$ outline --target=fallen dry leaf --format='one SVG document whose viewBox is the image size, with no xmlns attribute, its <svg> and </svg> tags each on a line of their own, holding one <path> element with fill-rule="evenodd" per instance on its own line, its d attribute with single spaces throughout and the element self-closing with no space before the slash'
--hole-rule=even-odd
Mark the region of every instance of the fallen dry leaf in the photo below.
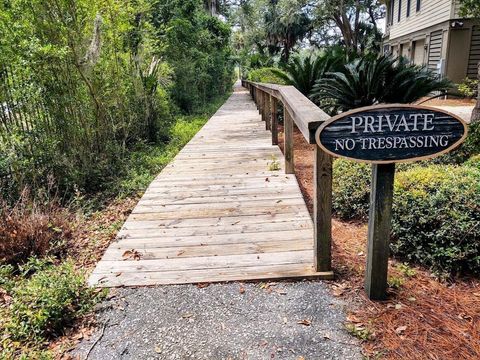
<svg viewBox="0 0 480 360">
<path fill-rule="evenodd" d="M 208 287 L 210 284 L 211 283 L 197 283 L 197 288 L 201 288 L 200 289 Z"/>
<path fill-rule="evenodd" d="M 133 250 L 128 250 L 124 252 L 122 256 L 123 260 L 132 260 L 132 259 L 136 261 L 140 260 L 142 256 L 143 255 L 136 250 L 132 249 Z"/>
<path fill-rule="evenodd" d="M 304 320 L 300 320 L 296 323 L 306 326 L 310 326 L 311 325 L 311 321 L 307 319 L 302 319 Z"/>
<path fill-rule="evenodd" d="M 407 328 L 407 326 L 400 326 L 396 328 L 395 331 L 398 335 L 399 333 L 399 335 L 404 333 Z"/>
</svg>

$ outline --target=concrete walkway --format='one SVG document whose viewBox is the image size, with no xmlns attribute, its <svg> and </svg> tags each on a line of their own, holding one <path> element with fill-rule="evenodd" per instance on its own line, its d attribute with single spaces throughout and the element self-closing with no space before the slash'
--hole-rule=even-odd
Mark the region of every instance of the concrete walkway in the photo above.
<svg viewBox="0 0 480 360">
<path fill-rule="evenodd" d="M 468 123 L 469 123 L 471 119 L 471 115 L 474 107 L 474 105 L 458 106 L 446 106 L 442 105 L 440 106 L 433 106 L 435 107 L 449 112 L 460 117 Z"/>
<path fill-rule="evenodd" d="M 185 359 L 200 360 L 266 360 L 271 359 L 294 360 L 313 360 L 324 359 L 339 360 L 362 359 L 359 342 L 346 332 L 343 325 L 345 319 L 344 304 L 331 296 L 324 283 L 317 281 L 300 281 L 296 282 L 212 284 L 204 289 L 193 285 L 174 285 L 151 288 L 114 289 L 115 297 L 104 303 L 98 313 L 99 329 L 90 340 L 83 342 L 73 354 L 74 358 L 84 359 L 90 350 L 88 359 L 101 360 Z"/>
</svg>

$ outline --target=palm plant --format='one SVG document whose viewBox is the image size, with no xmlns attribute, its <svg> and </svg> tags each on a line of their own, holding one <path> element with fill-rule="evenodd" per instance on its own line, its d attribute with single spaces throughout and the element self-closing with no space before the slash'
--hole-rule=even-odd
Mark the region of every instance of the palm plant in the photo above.
<svg viewBox="0 0 480 360">
<path fill-rule="evenodd" d="M 324 74 L 332 70 L 332 67 L 337 59 L 329 57 L 323 57 L 310 55 L 305 57 L 296 56 L 285 68 L 285 73 L 279 71 L 278 75 L 290 84 L 296 87 L 300 92 L 306 96 L 309 96 L 312 89 L 317 79 L 323 78 Z"/>
<path fill-rule="evenodd" d="M 303 57 L 299 56 L 294 57 L 290 63 L 285 66 L 285 72 L 279 71 L 276 74 L 290 84 L 296 87 L 300 92 L 306 96 L 310 95 L 315 84 L 318 80 L 324 78 L 327 73 L 340 70 L 345 62 L 346 56 L 344 52 L 330 51 L 318 56 L 312 55 Z"/>
<path fill-rule="evenodd" d="M 341 111 L 345 111 L 355 108 L 383 103 L 412 103 L 434 91 L 444 91 L 450 88 L 452 84 L 449 80 L 440 78 L 434 73 L 425 67 L 411 64 L 408 59 L 389 56 L 376 57 L 372 56 L 365 56 L 344 65 L 340 71 L 328 73 L 326 77 L 316 82 L 311 95 L 312 100 L 333 114 Z"/>
</svg>

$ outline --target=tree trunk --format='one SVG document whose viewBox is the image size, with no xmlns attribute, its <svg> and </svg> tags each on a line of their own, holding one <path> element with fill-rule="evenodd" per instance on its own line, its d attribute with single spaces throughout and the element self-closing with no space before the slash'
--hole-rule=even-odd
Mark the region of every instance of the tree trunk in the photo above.
<svg viewBox="0 0 480 360">
<path fill-rule="evenodd" d="M 480 63 L 479 61 L 477 68 L 478 66 L 478 79 L 479 81 L 477 91 L 478 89 L 476 104 L 472 112 L 471 119 L 471 123 L 480 121 Z"/>
</svg>

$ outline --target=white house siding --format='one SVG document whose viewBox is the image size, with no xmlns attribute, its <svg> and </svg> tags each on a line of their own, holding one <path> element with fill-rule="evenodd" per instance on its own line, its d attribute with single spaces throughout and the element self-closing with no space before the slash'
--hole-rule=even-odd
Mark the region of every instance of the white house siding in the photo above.
<svg viewBox="0 0 480 360">
<path fill-rule="evenodd" d="M 401 0 L 401 17 L 399 23 L 398 18 L 399 0 L 394 0 L 395 3 L 393 17 L 393 23 L 389 29 L 389 35 L 390 41 L 394 40 L 399 37 L 430 27 L 449 20 L 453 14 L 453 4 L 452 0 L 421 0 L 421 8 L 419 12 L 416 11 L 416 0 L 410 0 L 410 15 L 407 19 L 407 8 L 408 0 Z"/>
</svg>

